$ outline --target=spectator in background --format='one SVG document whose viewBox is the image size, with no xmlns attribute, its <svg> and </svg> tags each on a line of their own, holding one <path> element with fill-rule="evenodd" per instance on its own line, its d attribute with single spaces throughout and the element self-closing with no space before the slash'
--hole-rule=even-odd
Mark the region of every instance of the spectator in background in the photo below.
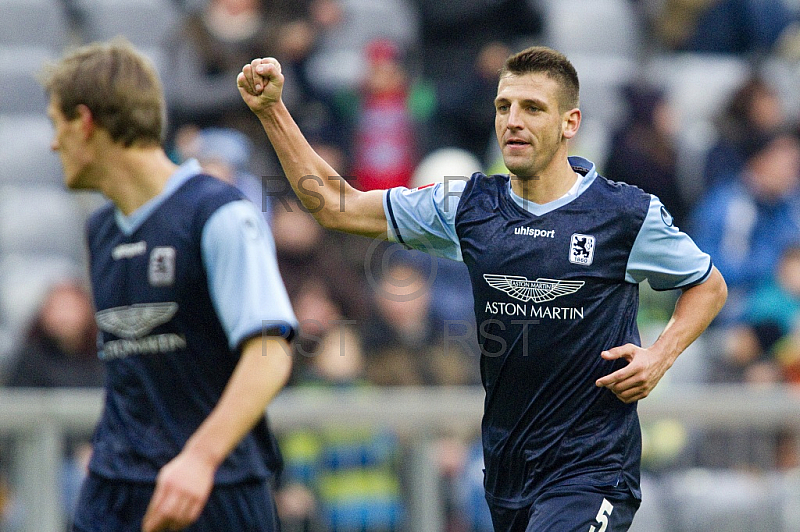
<svg viewBox="0 0 800 532">
<path fill-rule="evenodd" d="M 414 120 L 408 102 L 411 92 L 409 75 L 403 64 L 400 49 L 394 42 L 386 39 L 371 41 L 365 52 L 368 59 L 368 69 L 355 103 L 353 150 L 355 185 L 362 190 L 382 189 L 397 186 L 409 186 L 414 168 L 418 161 L 418 148 L 415 141 Z"/>
<path fill-rule="evenodd" d="M 49 289 L 32 323 L 23 343 L 14 357 L 7 385 L 11 387 L 54 388 L 60 387 L 103 388 L 106 373 L 103 364 L 97 356 L 97 333 L 91 297 L 86 287 L 78 280 L 66 280 L 55 284 Z M 76 436 L 66 439 L 61 472 L 61 484 L 62 505 L 69 521 L 77 502 L 80 486 L 86 475 L 91 446 L 86 438 Z"/>
<path fill-rule="evenodd" d="M 452 146 L 466 150 L 482 161 L 486 160 L 487 154 L 494 139 L 494 107 L 486 104 L 495 98 L 497 73 L 502 67 L 506 58 L 511 54 L 511 49 L 501 41 L 492 41 L 482 46 L 477 52 L 467 71 L 461 73 L 457 83 L 453 83 L 437 102 L 438 110 L 435 123 L 436 131 L 431 135 L 434 139 L 437 147 Z"/>
<path fill-rule="evenodd" d="M 379 2 L 366 0 L 313 0 L 309 7 L 310 19 L 317 38 L 304 66 L 306 70 L 303 74 L 318 98 L 329 100 L 342 91 L 357 90 L 368 70 L 368 57 L 363 53 L 375 39 L 386 39 L 395 43 L 404 56 L 417 46 L 418 37 L 416 16 L 407 0 L 383 0 Z"/>
<path fill-rule="evenodd" d="M 401 530 L 404 510 L 399 473 L 400 446 L 397 435 L 383 428 L 366 425 L 361 427 L 333 427 L 317 430 L 295 430 L 282 435 L 281 442 L 285 464 L 282 480 L 283 487 L 276 497 L 284 530 L 325 530 L 333 532 L 391 532 Z M 321 341 L 319 349 L 298 379 L 297 385 L 308 393 L 336 400 L 333 394 L 341 390 L 368 390 L 370 385 L 365 378 L 365 363 L 356 329 L 340 325 L 329 330 Z"/>
<path fill-rule="evenodd" d="M 645 4 L 645 16 L 660 47 L 668 51 L 676 51 L 684 49 L 701 15 L 719 0 L 666 0 L 656 3 L 656 7 L 650 7 L 655 3 L 644 0 L 632 0 L 639 4 Z"/>
<path fill-rule="evenodd" d="M 728 302 L 720 316 L 720 322 L 741 318 L 745 303 L 754 289 L 768 281 L 783 252 L 795 241 L 800 233 L 800 207 L 798 203 L 798 181 L 800 177 L 800 139 L 791 131 L 778 131 L 770 134 L 754 134 L 745 145 L 745 165 L 735 180 L 722 183 L 708 192 L 693 213 L 692 234 L 698 245 L 707 250 L 716 266 L 724 275 L 729 287 Z"/>
<path fill-rule="evenodd" d="M 426 138 L 425 152 L 443 147 L 454 146 L 466 149 L 483 161 L 492 140 L 494 109 L 491 103 L 495 97 L 497 73 L 511 48 L 523 48 L 538 40 L 544 28 L 545 20 L 538 2 L 527 0 L 500 0 L 489 2 L 482 0 L 411 0 L 419 12 L 421 76 L 433 86 L 438 109 L 431 124 L 432 131 Z M 503 50 L 509 51 L 498 62 Z"/>
<path fill-rule="evenodd" d="M 794 243 L 784 251 L 774 271 L 774 275 L 753 291 L 746 301 L 742 319 L 727 331 L 725 346 L 727 368 L 732 380 L 747 382 L 774 382 L 797 381 L 798 351 L 797 334 L 800 330 L 800 245 Z"/>
<path fill-rule="evenodd" d="M 626 86 L 623 91 L 628 107 L 627 117 L 613 134 L 608 157 L 605 163 L 605 172 L 610 179 L 636 185 L 646 191 L 659 197 L 673 216 L 677 227 L 683 227 L 687 211 L 687 203 L 682 192 L 676 168 L 677 152 L 674 138 L 676 125 L 673 111 L 660 88 L 640 84 Z"/>
<path fill-rule="evenodd" d="M 375 291 L 373 298 L 374 310 L 362 326 L 363 347 L 367 362 L 367 376 L 371 381 L 381 385 L 445 385 L 474 384 L 479 383 L 475 361 L 478 349 L 471 351 L 465 342 L 473 340 L 474 330 L 470 330 L 470 322 L 448 323 L 434 314 L 431 299 L 431 284 L 436 273 L 436 264 L 431 257 L 415 252 L 401 251 L 400 258 L 384 266 L 379 278 L 372 283 Z M 392 257 L 391 250 L 386 250 L 384 255 Z"/>
<path fill-rule="evenodd" d="M 209 128 L 198 130 L 195 126 L 187 125 L 182 128 L 177 138 L 176 149 L 179 159 L 183 161 L 192 158 L 196 158 L 205 172 L 235 186 L 264 213 L 265 220 L 270 224 L 272 207 L 271 198 L 266 194 L 260 179 L 248 170 L 252 151 L 252 144 L 249 138 L 240 131 L 228 128 Z"/>
<path fill-rule="evenodd" d="M 785 41 L 791 40 L 796 30 L 791 23 L 798 19 L 783 0 L 664 0 L 651 16 L 654 32 L 661 44 L 667 51 L 686 51 L 746 55 L 765 55 L 782 52 Z"/>
<path fill-rule="evenodd" d="M 230 127 L 257 139 L 260 132 L 259 124 L 253 120 L 230 81 L 251 58 L 266 53 L 284 58 L 287 69 L 304 58 L 313 43 L 313 30 L 305 18 L 304 2 L 284 3 L 274 0 L 208 0 L 201 9 L 187 14 L 163 47 L 165 54 L 165 69 L 170 74 L 163 79 L 169 117 L 168 143 L 172 143 L 178 130 L 187 123 L 201 127 Z M 275 166 L 272 157 L 263 150 L 254 154 L 251 169 L 257 174 L 266 174 Z M 293 106 L 301 99 L 297 86 L 292 86 L 287 95 Z"/>
<path fill-rule="evenodd" d="M 315 276 L 311 276 L 304 281 L 293 295 L 292 302 L 300 324 L 297 337 L 293 344 L 294 357 L 295 361 L 294 370 L 290 383 L 294 385 L 302 381 L 312 369 L 319 354 L 325 343 L 325 339 L 338 328 L 345 324 L 352 324 L 356 321 L 345 317 L 339 304 L 332 296 L 330 289 L 323 281 Z"/>
<path fill-rule="evenodd" d="M 55 284 L 49 290 L 34 319 L 22 345 L 13 357 L 7 385 L 15 387 L 102 387 L 104 383 L 104 366 L 98 358 L 96 347 L 97 335 L 92 302 L 87 290 L 80 282 L 70 280 Z"/>
<path fill-rule="evenodd" d="M 722 182 L 734 179 L 744 165 L 746 143 L 755 135 L 768 134 L 784 124 L 785 118 L 783 107 L 778 92 L 767 79 L 757 74 L 753 74 L 732 94 L 718 120 L 716 126 L 719 137 L 707 154 L 704 173 L 704 185 L 708 188 L 716 186 Z"/>
<path fill-rule="evenodd" d="M 309 213 L 304 211 L 298 204 L 285 198 L 275 202 L 273 214 L 273 229 L 279 268 L 284 279 L 290 299 L 294 302 L 299 301 L 300 296 L 311 287 L 310 281 L 315 281 L 337 306 L 342 317 L 349 319 L 363 319 L 367 313 L 367 298 L 364 277 L 364 254 L 352 253 L 348 243 L 353 237 L 325 230 L 318 225 Z"/>
<path fill-rule="evenodd" d="M 709 4 L 707 8 L 700 14 L 693 29 L 688 38 L 686 46 L 686 51 L 746 55 L 768 55 L 774 52 L 787 31 L 791 31 L 791 23 L 798 19 L 789 8 L 788 4 L 782 0 L 719 0 Z"/>
</svg>

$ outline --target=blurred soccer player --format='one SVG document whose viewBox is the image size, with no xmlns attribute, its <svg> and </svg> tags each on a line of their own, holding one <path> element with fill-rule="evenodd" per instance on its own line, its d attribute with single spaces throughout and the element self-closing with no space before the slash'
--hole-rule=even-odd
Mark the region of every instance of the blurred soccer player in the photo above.
<svg viewBox="0 0 800 532">
<path fill-rule="evenodd" d="M 592 162 L 568 155 L 568 143 L 579 130 L 578 77 L 569 60 L 552 49 L 537 47 L 510 56 L 501 72 L 495 101 L 497 138 L 510 176 L 474 174 L 470 179 L 415 189 L 360 192 L 335 177 L 336 171 L 313 152 L 281 101 L 282 76 L 279 63 L 272 58 L 258 59 L 245 66 L 237 81 L 242 97 L 259 118 L 294 188 L 324 227 L 386 239 L 466 263 L 470 273 L 482 355 L 481 372 L 486 395 L 482 427 L 486 494 L 496 531 L 617 532 L 627 530 L 639 505 L 641 439 L 636 402 L 649 394 L 682 351 L 701 334 L 722 307 L 726 297 L 726 284 L 705 253 L 675 227 L 659 199 L 633 186 L 611 182 L 598 175 Z M 682 289 L 672 317 L 656 343 L 642 349 L 637 329 L 638 283 L 646 279 L 655 289 Z M 307 175 L 318 176 L 319 187 L 300 181 Z"/>
<path fill-rule="evenodd" d="M 180 530 L 192 524 L 191 531 L 245 530 L 278 531 L 269 480 L 280 465 L 280 456 L 265 419 L 265 407 L 283 386 L 292 367 L 286 340 L 297 326 L 276 265 L 270 232 L 258 210 L 233 187 L 203 173 L 195 160 L 176 167 L 161 149 L 163 98 L 159 79 L 149 62 L 126 42 L 93 43 L 68 54 L 44 71 L 43 82 L 50 98 L 48 113 L 56 130 L 51 148 L 59 152 L 68 188 L 98 190 L 112 202 L 94 214 L 88 222 L 91 280 L 101 338 L 100 356 L 106 363 L 107 374 L 105 407 L 93 438 L 93 453 L 74 519 L 74 531 L 141 531 Z"/>
</svg>

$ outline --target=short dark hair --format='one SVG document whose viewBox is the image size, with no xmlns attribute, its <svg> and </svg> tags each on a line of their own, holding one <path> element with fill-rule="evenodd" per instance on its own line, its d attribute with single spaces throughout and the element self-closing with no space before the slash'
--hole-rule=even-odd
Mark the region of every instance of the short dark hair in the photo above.
<svg viewBox="0 0 800 532">
<path fill-rule="evenodd" d="M 511 75 L 521 75 L 531 73 L 544 73 L 558 83 L 561 92 L 559 102 L 562 112 L 579 106 L 579 81 L 577 71 L 565 55 L 553 49 L 543 46 L 533 46 L 509 56 L 500 72 L 500 77 Z"/>
<path fill-rule="evenodd" d="M 109 42 L 92 43 L 73 50 L 57 61 L 46 66 L 40 76 L 40 80 L 50 97 L 56 97 L 61 110 L 68 120 L 77 117 L 77 106 L 82 104 L 89 108 L 95 121 L 108 132 L 113 140 L 127 146 L 159 145 L 162 141 L 165 118 L 165 103 L 161 83 L 155 68 L 148 59 L 123 38 L 116 38 Z"/>
</svg>

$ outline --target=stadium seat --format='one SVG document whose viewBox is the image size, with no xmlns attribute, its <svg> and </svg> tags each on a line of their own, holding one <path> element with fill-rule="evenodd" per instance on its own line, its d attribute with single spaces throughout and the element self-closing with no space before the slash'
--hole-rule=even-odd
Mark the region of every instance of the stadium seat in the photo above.
<svg viewBox="0 0 800 532">
<path fill-rule="evenodd" d="M 657 85 L 664 87 L 673 106 L 678 111 L 683 122 L 693 122 L 699 119 L 708 119 L 718 112 L 732 93 L 746 78 L 751 72 L 749 63 L 743 58 L 727 55 L 689 53 L 663 54 L 652 57 L 644 67 L 644 74 L 647 79 Z"/>
<path fill-rule="evenodd" d="M 0 323 L 0 383 L 5 382 L 6 375 L 13 358 L 14 350 L 16 348 L 19 338 L 15 331 L 12 331 L 1 322 Z"/>
<path fill-rule="evenodd" d="M 0 93 L 0 113 L 4 114 L 17 113 L 35 113 L 44 114 L 47 103 L 45 92 L 42 87 L 37 81 L 35 76 L 48 61 L 55 59 L 55 53 L 51 48 L 35 45 L 11 45 L 1 44 L 0 49 L 0 77 L 3 81 L 3 87 Z"/>
<path fill-rule="evenodd" d="M 32 45 L 49 47 L 55 51 L 59 51 L 69 43 L 69 27 L 64 7 L 65 2 L 58 0 L 2 0 L 0 22 L 0 45 Z"/>
<path fill-rule="evenodd" d="M 0 188 L 0 254 L 17 253 L 25 254 L 38 253 L 63 255 L 79 263 L 83 261 L 85 256 L 83 244 L 84 218 L 80 206 L 72 194 L 58 187 L 39 185 L 5 185 Z"/>
<path fill-rule="evenodd" d="M 541 2 L 545 17 L 545 43 L 570 57 L 577 53 L 590 53 L 609 54 L 632 58 L 639 55 L 641 48 L 641 28 L 632 4 L 629 0 L 546 0 Z"/>
<path fill-rule="evenodd" d="M 625 85 L 635 80 L 640 70 L 640 66 L 637 60 L 629 57 L 607 53 L 582 52 L 569 55 L 570 60 L 578 72 L 581 88 L 580 93 L 581 107 L 584 117 L 600 121 L 612 131 L 621 118 L 625 116 L 626 106 L 621 90 Z"/>
<path fill-rule="evenodd" d="M 775 86 L 779 93 L 783 103 L 786 116 L 791 117 L 800 117 L 800 93 L 797 89 L 800 85 L 800 62 L 774 57 L 766 60 L 761 66 L 761 71 L 767 80 Z M 800 7 L 800 1 L 798 1 L 798 7 Z"/>
<path fill-rule="evenodd" d="M 374 39 L 385 38 L 394 41 L 404 50 L 415 45 L 418 37 L 417 21 L 407 2 L 399 0 L 386 0 L 379 2 L 372 0 L 341 0 L 344 23 L 321 36 L 318 51 L 311 58 L 307 67 L 312 82 L 327 90 L 354 87 L 359 83 L 366 69 L 365 46 Z"/>
<path fill-rule="evenodd" d="M 781 491 L 783 495 L 783 509 L 782 513 L 784 522 L 784 530 L 789 531 L 800 530 L 800 471 L 796 468 L 783 474 L 781 485 Z"/>
<path fill-rule="evenodd" d="M 669 102 L 676 113 L 678 129 L 679 174 L 687 194 L 692 195 L 699 193 L 702 182 L 697 176 L 701 175 L 707 152 L 717 138 L 714 120 L 729 97 L 751 72 L 749 63 L 744 59 L 734 56 L 710 54 L 685 53 L 681 54 L 663 54 L 652 57 L 643 68 L 643 76 L 653 84 L 664 88 Z"/>
<path fill-rule="evenodd" d="M 700 532 L 715 531 L 738 532 L 772 532 L 789 530 L 783 527 L 781 481 L 777 474 L 727 470 L 694 469 L 670 474 L 665 482 L 667 504 L 670 509 L 670 530 L 676 532 Z"/>
<path fill-rule="evenodd" d="M 122 35 L 139 48 L 156 48 L 162 45 L 166 36 L 178 24 L 180 13 L 175 2 L 168 0 L 81 0 L 79 4 L 82 11 L 83 23 L 83 32 L 87 41 L 106 40 Z"/>
<path fill-rule="evenodd" d="M 641 477 L 642 503 L 634 518 L 632 525 L 628 532 L 665 532 L 672 530 L 669 526 L 670 521 L 665 506 L 666 502 L 664 488 L 658 480 L 645 473 Z"/>
<path fill-rule="evenodd" d="M 53 136 L 53 128 L 43 109 L 39 112 L 28 114 L 0 114 L 0 185 L 10 183 L 39 183 L 56 184 L 60 183 L 63 173 L 58 155 L 52 151 L 50 147 Z"/>
</svg>

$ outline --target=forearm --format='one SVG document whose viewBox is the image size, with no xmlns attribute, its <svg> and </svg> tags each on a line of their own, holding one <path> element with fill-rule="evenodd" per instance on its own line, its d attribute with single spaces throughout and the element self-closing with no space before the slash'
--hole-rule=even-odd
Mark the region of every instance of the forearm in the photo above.
<svg viewBox="0 0 800 532">
<path fill-rule="evenodd" d="M 288 181 L 303 204 L 323 227 L 373 237 L 385 236 L 386 225 L 383 207 L 382 191 L 361 192 L 351 186 L 320 156 L 316 153 L 302 133 L 282 101 L 280 101 L 258 113 L 259 119 L 279 159 Z"/>
<path fill-rule="evenodd" d="M 278 101 L 257 114 L 260 121 L 277 155 L 288 180 L 304 206 L 313 212 L 323 207 L 337 207 L 341 201 L 342 196 L 348 194 L 350 186 L 342 180 L 335 178 L 339 174 L 326 161 L 313 150 L 282 101 Z M 324 185 L 320 187 L 305 180 L 308 176 L 322 180 Z M 311 190 L 315 191 L 313 195 L 307 194 Z M 319 205 L 322 201 L 326 205 Z"/>
<path fill-rule="evenodd" d="M 670 366 L 689 345 L 695 341 L 710 324 L 719 312 L 724 304 L 727 297 L 727 286 L 722 276 L 715 267 L 708 278 L 704 283 L 692 287 L 684 291 L 678 299 L 672 316 L 662 333 L 650 349 L 662 354 Z"/>
<path fill-rule="evenodd" d="M 280 391 L 288 379 L 291 368 L 291 358 L 289 349 L 284 339 L 277 337 L 257 337 L 246 342 L 240 359 L 216 407 L 186 443 L 183 452 L 193 455 L 217 468 L 228 455 L 262 417 L 268 404 Z"/>
<path fill-rule="evenodd" d="M 284 79 L 278 62 L 273 58 L 253 59 L 236 78 L 241 96 L 260 121 L 280 161 L 287 178 L 302 203 L 324 227 L 366 236 L 386 238 L 387 222 L 383 207 L 383 191 L 362 192 L 352 187 L 321 157 L 315 152 L 302 133 L 284 104 L 281 97 Z"/>
<path fill-rule="evenodd" d="M 653 345 L 646 349 L 630 344 L 614 347 L 602 352 L 601 356 L 607 360 L 623 359 L 629 363 L 610 374 L 597 379 L 596 385 L 608 388 L 622 401 L 628 403 L 640 400 L 647 397 L 678 357 L 708 326 L 723 306 L 727 295 L 726 285 L 720 273 L 714 268 L 709 278 L 703 283 L 685 290 L 678 299 L 673 315 L 662 333 Z"/>
</svg>

